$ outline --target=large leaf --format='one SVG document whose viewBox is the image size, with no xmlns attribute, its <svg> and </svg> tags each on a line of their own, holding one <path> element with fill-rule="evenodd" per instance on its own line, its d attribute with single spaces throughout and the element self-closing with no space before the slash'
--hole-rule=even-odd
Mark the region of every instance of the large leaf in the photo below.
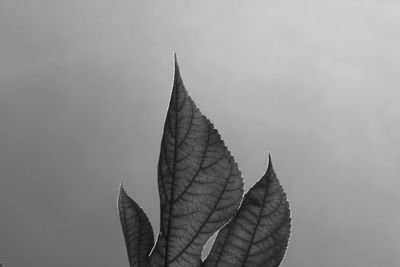
<svg viewBox="0 0 400 267">
<path fill-rule="evenodd" d="M 209 237 L 226 223 L 235 214 L 242 198 L 243 190 L 243 181 L 238 167 L 214 126 L 199 110 L 187 92 L 183 84 L 175 56 L 175 71 L 173 87 L 165 123 L 158 166 L 158 181 L 160 196 L 160 204 L 161 214 L 160 231 L 156 245 L 151 256 L 151 266 L 200 266 L 202 249 Z"/>
<path fill-rule="evenodd" d="M 129 261 L 131 267 L 145 267 L 149 266 L 149 254 L 154 244 L 154 237 L 151 225 L 146 215 L 136 202 L 129 197 L 121 185 L 118 201 L 119 214 L 127 249 Z"/>
<path fill-rule="evenodd" d="M 204 267 L 216 266 L 221 267 L 227 266 L 231 267 L 238 266 L 253 266 L 274 267 L 278 266 L 282 260 L 287 247 L 290 231 L 290 212 L 288 202 L 285 194 L 277 178 L 272 166 L 271 158 L 269 156 L 269 162 L 267 170 L 265 174 L 249 191 L 245 196 L 241 206 L 235 217 L 219 232 L 212 249 L 204 264 Z"/>
</svg>

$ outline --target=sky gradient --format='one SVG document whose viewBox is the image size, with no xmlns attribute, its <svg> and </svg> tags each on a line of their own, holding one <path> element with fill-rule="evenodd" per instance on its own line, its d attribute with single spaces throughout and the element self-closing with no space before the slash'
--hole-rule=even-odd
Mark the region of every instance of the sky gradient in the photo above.
<svg viewBox="0 0 400 267">
<path fill-rule="evenodd" d="M 183 80 L 190 94 L 201 110 L 214 124 L 238 163 L 244 178 L 246 191 L 262 176 L 266 168 L 268 152 L 272 155 L 275 170 L 288 195 L 292 211 L 292 235 L 282 267 L 353 267 L 400 266 L 400 92 L 400 27 L 400 4 L 395 1 L 163 1 L 99 1 L 3 0 L 0 5 L 0 259 L 6 267 L 129 266 L 116 206 L 119 183 L 123 182 L 126 190 L 145 210 L 157 234 L 159 229 L 159 208 L 157 184 L 157 162 L 163 126 L 173 78 L 173 50 L 177 53 Z"/>
</svg>

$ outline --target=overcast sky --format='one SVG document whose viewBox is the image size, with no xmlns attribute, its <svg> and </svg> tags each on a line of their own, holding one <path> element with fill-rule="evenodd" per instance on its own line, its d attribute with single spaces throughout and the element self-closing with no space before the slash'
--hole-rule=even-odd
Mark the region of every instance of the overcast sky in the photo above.
<svg viewBox="0 0 400 267">
<path fill-rule="evenodd" d="M 185 86 L 202 111 L 213 121 L 242 170 L 247 191 L 265 172 L 268 152 L 272 155 L 275 169 L 291 203 L 293 226 L 290 244 L 282 267 L 353 267 L 400 266 L 400 74 L 400 4 L 396 1 L 317 1 L 212 1 L 64 0 L 1 0 L 0 5 L 0 260 L 8 267 L 129 266 L 117 212 L 116 203 L 119 183 L 123 181 L 127 191 L 147 212 L 156 234 L 159 227 L 159 208 L 156 169 L 164 118 L 169 99 L 173 74 L 172 52 L 176 50 Z"/>
</svg>

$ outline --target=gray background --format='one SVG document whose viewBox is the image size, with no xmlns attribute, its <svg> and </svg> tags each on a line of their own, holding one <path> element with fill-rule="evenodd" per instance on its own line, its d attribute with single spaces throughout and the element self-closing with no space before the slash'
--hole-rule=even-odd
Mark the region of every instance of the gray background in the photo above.
<svg viewBox="0 0 400 267">
<path fill-rule="evenodd" d="M 271 152 L 275 168 L 291 202 L 293 222 L 293 233 L 283 267 L 353 267 L 400 266 L 400 122 L 400 74 L 400 4 L 396 1 L 274 1 L 108 1 L 1 0 L 0 5 L 0 258 L 7 267 L 100 266 L 129 266 L 117 214 L 116 203 L 119 183 L 123 181 L 128 192 L 143 207 L 158 233 L 159 211 L 156 170 L 161 135 L 172 82 L 172 51 L 177 52 L 185 84 L 200 108 L 216 125 L 242 170 L 247 189 L 260 178 L 266 167 L 267 153 Z"/>
</svg>

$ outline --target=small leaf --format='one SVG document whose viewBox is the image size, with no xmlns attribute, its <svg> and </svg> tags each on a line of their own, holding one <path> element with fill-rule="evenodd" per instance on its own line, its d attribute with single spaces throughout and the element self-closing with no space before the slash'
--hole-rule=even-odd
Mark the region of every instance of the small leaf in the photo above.
<svg viewBox="0 0 400 267">
<path fill-rule="evenodd" d="M 148 256 L 154 244 L 154 237 L 151 225 L 146 215 L 136 202 L 129 197 L 121 185 L 118 201 L 118 206 L 121 224 L 127 249 L 129 261 L 131 267 L 146 267 L 150 266 Z"/>
<path fill-rule="evenodd" d="M 161 216 L 160 231 L 156 245 L 151 256 L 151 266 L 201 266 L 201 252 L 207 240 L 235 214 L 242 198 L 243 192 L 243 181 L 238 167 L 214 126 L 199 110 L 187 92 L 183 84 L 175 56 L 175 71 L 173 87 L 165 123 L 158 166 L 158 181 L 160 197 L 160 206 Z"/>
<path fill-rule="evenodd" d="M 207 259 L 202 266 L 207 267 L 219 267 L 252 266 L 277 267 L 282 260 L 286 250 L 290 233 L 290 225 L 291 223 L 289 205 L 284 192 L 279 182 L 273 169 L 270 156 L 268 168 L 265 174 L 249 191 L 245 196 L 242 205 L 234 218 L 219 233 Z"/>
</svg>

